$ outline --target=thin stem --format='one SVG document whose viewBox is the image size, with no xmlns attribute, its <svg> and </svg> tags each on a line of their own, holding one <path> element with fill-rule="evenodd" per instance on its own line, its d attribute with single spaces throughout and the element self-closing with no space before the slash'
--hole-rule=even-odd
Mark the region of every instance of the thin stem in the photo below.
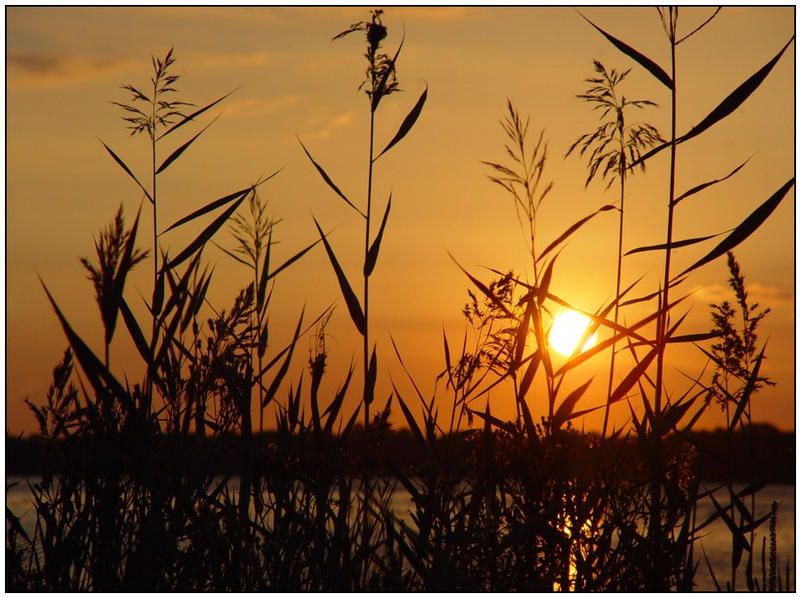
<svg viewBox="0 0 800 597">
<path fill-rule="evenodd" d="M 365 428 L 369 425 L 369 403 L 367 399 L 367 387 L 369 375 L 369 277 L 365 272 L 364 277 L 364 296 L 363 300 L 364 324 L 363 356 L 364 370 L 364 378 Z M 367 195 L 367 204 L 365 224 L 364 262 L 365 264 L 369 250 L 372 187 L 373 169 L 374 137 L 374 110 L 371 110 L 370 117 L 368 182 Z"/>
</svg>

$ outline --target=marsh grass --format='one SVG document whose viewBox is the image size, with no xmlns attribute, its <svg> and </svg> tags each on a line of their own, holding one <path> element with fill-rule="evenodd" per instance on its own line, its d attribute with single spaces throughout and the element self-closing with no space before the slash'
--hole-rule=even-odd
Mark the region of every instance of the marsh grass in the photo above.
<svg viewBox="0 0 800 597">
<path fill-rule="evenodd" d="M 509 101 L 503 122 L 509 162 L 489 161 L 490 179 L 512 198 L 530 257 L 530 270 L 517 274 L 489 268 L 494 277 L 486 283 L 462 268 L 468 280 L 465 333 L 459 347 L 443 334 L 444 368 L 432 393 L 422 393 L 393 341 L 394 356 L 409 376 L 414 395 L 403 395 L 396 385 L 382 408 L 372 408 L 379 361 L 369 318 L 369 286 L 390 212 L 390 197 L 375 234 L 372 186 L 374 164 L 412 129 L 428 96 L 425 89 L 382 152 L 375 153 L 373 122 L 382 99 L 398 90 L 396 66 L 402 42 L 392 56 L 381 49 L 387 33 L 379 10 L 335 37 L 363 32 L 367 41 L 365 89 L 370 117 L 369 167 L 364 201 L 348 199 L 303 144 L 302 148 L 327 186 L 364 220 L 363 294 L 358 297 L 320 225 L 314 220 L 354 327 L 362 339 L 363 387 L 353 390 L 356 364 L 341 372 L 329 371 L 326 327 L 332 312 L 299 316 L 290 339 L 269 336 L 269 305 L 277 276 L 313 248 L 309 245 L 275 268 L 270 261 L 277 225 L 257 191 L 269 176 L 199 207 L 158 234 L 156 180 L 208 127 L 181 144 L 157 166 L 156 144 L 227 97 L 184 116 L 182 104 L 154 98 L 173 94 L 173 52 L 154 60 L 151 97 L 128 85 L 127 124 L 149 137 L 154 161 L 149 189 L 107 145 L 106 150 L 152 204 L 154 276 L 151 299 L 144 302 L 153 328 L 148 340 L 125 295 L 126 274 L 145 257 L 136 246 L 138 215 L 129 229 L 120 210 L 96 242 L 98 265 L 83 261 L 94 286 L 105 332 L 103 361 L 71 326 L 47 286 L 45 290 L 69 343 L 42 403 L 28 402 L 38 422 L 46 457 L 42 480 L 31 484 L 36 524 L 29 535 L 14 512 L 6 511 L 6 586 L 7 590 L 134 591 L 578 591 L 691 590 L 700 560 L 694 545 L 708 525 L 721 519 L 730 531 L 734 556 L 727 588 L 736 589 L 736 569 L 744 560 L 747 588 L 790 588 L 788 573 L 782 585 L 774 527 L 778 509 L 756 520 L 752 496 L 763 486 L 754 465 L 751 484 L 734 491 L 731 476 L 720 488 L 703 486 L 695 474 L 695 455 L 712 447 L 691 443 L 688 433 L 712 403 L 727 410 L 729 438 L 752 433 L 751 397 L 769 381 L 762 371 L 766 353 L 755 332 L 766 312 L 749 301 L 742 273 L 730 251 L 757 229 L 794 184 L 789 180 L 709 252 L 675 278 L 669 254 L 708 239 L 672 240 L 673 211 L 681 200 L 730 177 L 743 168 L 677 195 L 674 183 L 676 147 L 734 111 L 755 90 L 784 50 L 685 136 L 675 134 L 674 47 L 707 25 L 710 19 L 682 38 L 677 31 L 677 8 L 659 11 L 673 52 L 672 74 L 593 24 L 596 29 L 670 90 L 673 119 L 670 140 L 642 153 L 625 150 L 619 118 L 603 132 L 621 143 L 616 163 L 601 152 L 605 173 L 618 176 L 671 147 L 667 242 L 634 249 L 665 253 L 665 277 L 657 289 L 641 289 L 636 281 L 591 313 L 586 339 L 599 329 L 606 334 L 598 344 L 557 364 L 550 357 L 547 340 L 555 309 L 573 308 L 554 285 L 557 257 L 587 222 L 619 207 L 608 204 L 582 217 L 556 236 L 539 221 L 539 206 L 556 192 L 545 174 L 547 147 L 543 132 L 529 136 L 529 121 Z M 735 303 L 714 305 L 711 330 L 683 331 L 685 297 L 669 298 L 691 271 L 727 254 Z M 695 343 L 713 366 L 710 379 L 699 373 L 686 391 L 666 390 L 662 373 L 667 344 Z M 243 287 L 224 309 L 206 299 L 214 273 L 201 259 L 212 242 L 249 271 Z M 148 373 L 139 384 L 119 379 L 109 369 L 108 345 L 119 313 Z M 584 365 L 624 345 L 632 364 L 605 392 L 594 387 Z M 596 437 L 574 428 L 592 410 L 628 408 L 631 424 Z M 400 409 L 418 459 L 411 463 L 388 456 L 390 408 Z M 171 251 L 164 235 L 213 213 L 214 217 L 184 249 Z M 493 390 L 512 389 L 518 416 L 506 422 L 492 414 Z M 769 519 L 770 548 L 763 541 L 761 583 L 754 566 L 755 530 Z M 287 375 L 302 337 L 309 338 L 308 366 L 296 380 Z M 651 305 L 650 312 L 623 326 L 615 313 L 633 302 Z M 265 407 L 274 408 L 274 434 L 254 431 L 254 399 L 261 431 Z M 706 521 L 697 519 L 697 503 L 708 497 L 716 509 Z M 214 240 L 227 224 L 233 234 L 234 248 L 225 248 Z M 407 512 L 396 512 L 394 498 L 402 490 L 411 498 Z M 352 413 L 344 407 L 350 394 L 361 395 Z M 622 81 L 619 73 L 605 71 L 610 87 Z M 334 376 L 339 388 L 327 392 L 326 376 Z M 223 448 L 222 468 L 209 465 Z M 236 212 L 247 201 L 247 216 Z"/>
</svg>

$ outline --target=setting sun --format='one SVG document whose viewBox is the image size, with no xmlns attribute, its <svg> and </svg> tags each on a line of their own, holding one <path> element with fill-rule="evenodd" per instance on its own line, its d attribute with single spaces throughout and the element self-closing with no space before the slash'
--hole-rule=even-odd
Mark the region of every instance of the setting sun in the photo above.
<svg viewBox="0 0 800 597">
<path fill-rule="evenodd" d="M 588 317 L 576 311 L 570 310 L 563 310 L 556 315 L 549 336 L 549 342 L 551 347 L 559 353 L 566 356 L 572 355 L 575 351 L 586 329 L 589 325 L 591 321 Z M 595 333 L 585 342 L 581 350 L 586 350 L 595 344 L 598 335 Z"/>
</svg>

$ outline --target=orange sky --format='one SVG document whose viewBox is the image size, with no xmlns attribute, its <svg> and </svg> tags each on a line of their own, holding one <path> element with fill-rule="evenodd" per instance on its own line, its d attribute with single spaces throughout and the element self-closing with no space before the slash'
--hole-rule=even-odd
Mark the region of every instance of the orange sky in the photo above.
<svg viewBox="0 0 800 597">
<path fill-rule="evenodd" d="M 330 43 L 331 36 L 367 15 L 367 8 L 112 8 L 10 7 L 6 9 L 6 252 L 6 411 L 8 432 L 34 431 L 34 423 L 22 400 L 43 401 L 51 370 L 67 345 L 37 278 L 41 275 L 74 327 L 100 352 L 102 335 L 92 289 L 77 258 L 93 253 L 92 236 L 108 222 L 121 200 L 132 216 L 142 196 L 104 151 L 98 137 L 116 150 L 137 172 L 147 168 L 147 142 L 129 136 L 112 101 L 125 100 L 121 83 L 146 84 L 150 57 L 175 47 L 182 96 L 200 105 L 243 86 L 207 118 L 222 116 L 162 179 L 159 219 L 166 224 L 285 165 L 280 175 L 262 187 L 278 224 L 278 259 L 287 257 L 316 238 L 312 214 L 324 225 L 346 271 L 356 279 L 363 248 L 361 224 L 349 208 L 326 187 L 303 154 L 297 134 L 350 198 L 364 202 L 369 114 L 364 94 L 356 89 L 365 69 L 361 37 Z M 390 332 L 422 390 L 432 393 L 434 376 L 443 369 L 442 326 L 456 344 L 464 331 L 460 312 L 469 283 L 447 255 L 448 250 L 477 277 L 489 279 L 482 266 L 525 272 L 526 251 L 509 198 L 487 180 L 482 160 L 503 160 L 503 135 L 498 123 L 509 97 L 537 130 L 545 128 L 550 150 L 546 174 L 556 186 L 540 212 L 539 235 L 549 242 L 579 218 L 616 199 L 616 188 L 584 187 L 585 163 L 563 154 L 577 136 L 595 127 L 597 115 L 574 97 L 584 90 L 593 57 L 618 70 L 635 66 L 623 90 L 632 97 L 649 97 L 661 105 L 646 117 L 667 135 L 669 98 L 664 87 L 609 44 L 570 7 L 442 8 L 387 8 L 388 48 L 394 50 L 404 28 L 405 44 L 397 68 L 402 93 L 387 98 L 377 116 L 377 144 L 386 143 L 427 83 L 429 99 L 412 133 L 377 163 L 374 193 L 380 207 L 392 192 L 392 210 L 371 290 L 371 315 L 382 363 L 377 396 L 385 400 L 390 375 L 405 392 L 409 387 L 391 351 Z M 739 111 L 678 150 L 678 192 L 724 175 L 751 155 L 755 156 L 739 174 L 681 207 L 674 233 L 680 239 L 731 229 L 792 176 L 795 169 L 795 48 L 793 44 L 764 83 Z M 725 8 L 711 24 L 678 48 L 679 133 L 686 131 L 781 49 L 795 31 L 795 8 Z M 736 250 L 753 299 L 772 309 L 760 333 L 768 341 L 766 373 L 779 384 L 759 395 L 753 405 L 755 419 L 794 429 L 794 188 L 765 225 Z M 324 251 L 316 250 L 278 280 L 271 337 L 285 341 L 303 305 L 313 314 L 338 300 L 331 327 L 329 383 L 337 387 L 351 358 L 360 361 L 360 336 L 353 330 Z M 553 283 L 560 296 L 591 311 L 614 294 L 616 219 L 610 212 L 586 225 L 561 254 Z M 630 182 L 626 206 L 626 248 L 663 242 L 666 213 L 668 151 L 661 154 Z M 589 7 L 581 12 L 666 68 L 669 49 L 655 9 Z M 729 297 L 723 259 L 693 274 L 685 288 L 694 290 L 686 333 L 709 329 L 708 304 Z M 204 256 L 216 267 L 209 299 L 227 307 L 247 273 L 220 251 L 211 248 Z M 700 351 L 690 349 L 671 352 L 670 375 L 674 395 L 686 385 L 675 371 L 698 372 L 704 363 Z M 658 288 L 660 260 L 635 255 L 625 261 L 626 281 L 645 275 L 643 291 Z M 133 350 L 120 325 L 114 342 L 115 373 L 136 379 L 140 373 L 122 366 Z M 127 286 L 129 302 L 148 295 L 152 263 L 145 263 Z M 708 8 L 682 8 L 680 26 L 687 32 L 712 13 Z M 677 251 L 674 271 L 685 268 L 714 245 Z M 499 392 L 492 400 L 492 414 L 513 417 L 514 405 Z M 202 228 L 167 237 L 174 253 Z M 606 386 L 596 381 L 583 406 L 596 405 Z M 570 380 L 577 386 L 596 371 L 590 367 Z M 306 358 L 307 340 L 301 340 L 298 365 Z M 616 423 L 625 422 L 626 406 L 614 413 Z M 230 247 L 228 231 L 216 239 Z M 145 211 L 141 229 L 152 226 Z"/>
</svg>

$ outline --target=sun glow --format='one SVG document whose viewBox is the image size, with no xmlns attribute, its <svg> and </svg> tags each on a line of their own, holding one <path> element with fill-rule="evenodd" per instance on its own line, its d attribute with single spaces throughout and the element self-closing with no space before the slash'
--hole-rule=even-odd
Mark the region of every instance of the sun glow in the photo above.
<svg viewBox="0 0 800 597">
<path fill-rule="evenodd" d="M 556 315 L 551 328 L 548 340 L 550 345 L 554 350 L 563 355 L 568 356 L 572 355 L 576 350 L 583 336 L 591 321 L 586 315 L 572 310 L 562 310 Z M 585 341 L 580 351 L 584 351 L 593 346 L 598 338 L 596 333 Z"/>
</svg>

